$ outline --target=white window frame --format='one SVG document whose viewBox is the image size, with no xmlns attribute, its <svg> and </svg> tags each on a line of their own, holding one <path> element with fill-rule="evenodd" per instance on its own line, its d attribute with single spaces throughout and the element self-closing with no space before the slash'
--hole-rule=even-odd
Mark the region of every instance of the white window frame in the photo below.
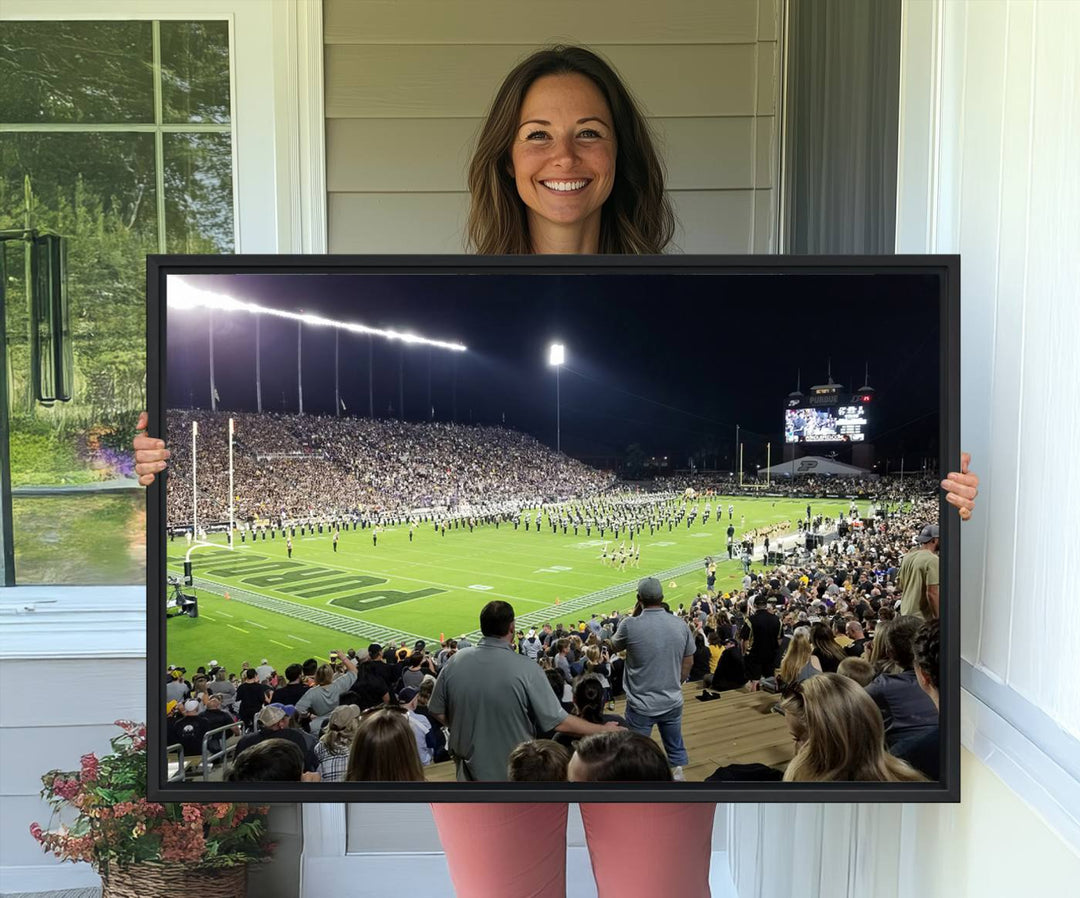
<svg viewBox="0 0 1080 898">
<path fill-rule="evenodd" d="M 229 24 L 230 45 L 235 243 L 237 253 L 325 253 L 327 247 L 323 83 L 323 32 L 321 0 L 50 0 L 5 0 L 0 6 L 0 22 L 82 20 L 226 20 Z M 145 586 L 76 586 L 28 585 L 0 589 L 0 658 L 138 658 L 146 655 Z"/>
</svg>

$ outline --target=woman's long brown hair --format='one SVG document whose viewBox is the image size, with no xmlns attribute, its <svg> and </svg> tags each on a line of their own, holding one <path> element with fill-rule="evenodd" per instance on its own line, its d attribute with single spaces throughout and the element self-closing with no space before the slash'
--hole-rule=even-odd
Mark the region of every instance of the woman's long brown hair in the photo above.
<svg viewBox="0 0 1080 898">
<path fill-rule="evenodd" d="M 404 711 L 397 708 L 382 707 L 363 714 L 350 751 L 345 781 L 394 782 L 423 781 L 424 775 L 413 730 Z"/>
</svg>

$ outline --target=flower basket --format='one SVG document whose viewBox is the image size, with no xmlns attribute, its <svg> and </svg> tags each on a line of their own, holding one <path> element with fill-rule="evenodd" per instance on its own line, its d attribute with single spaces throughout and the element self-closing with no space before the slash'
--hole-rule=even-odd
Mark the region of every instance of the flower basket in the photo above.
<svg viewBox="0 0 1080 898">
<path fill-rule="evenodd" d="M 188 898 L 245 898 L 247 883 L 247 865 L 210 870 L 186 867 L 182 864 L 162 864 L 149 862 L 136 864 L 126 868 L 111 867 L 107 875 L 102 876 L 102 898 Z"/>
<path fill-rule="evenodd" d="M 50 771 L 43 776 L 42 796 L 53 809 L 53 824 L 59 814 L 70 821 L 48 831 L 35 822 L 29 830 L 45 851 L 65 861 L 90 863 L 103 879 L 103 898 L 245 898 L 248 865 L 269 860 L 273 849 L 267 826 L 267 808 L 229 802 L 205 803 L 159 803 L 146 800 L 147 751 L 145 725 L 117 720 L 123 734 L 111 740 L 113 753 L 100 758 L 92 754 L 82 756 L 80 771 Z"/>
</svg>

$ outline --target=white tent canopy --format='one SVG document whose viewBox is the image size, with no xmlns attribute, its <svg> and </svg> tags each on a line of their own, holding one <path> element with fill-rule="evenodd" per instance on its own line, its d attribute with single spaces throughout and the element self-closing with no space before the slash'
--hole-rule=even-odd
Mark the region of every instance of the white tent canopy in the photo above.
<svg viewBox="0 0 1080 898">
<path fill-rule="evenodd" d="M 873 472 L 828 458 L 815 456 L 807 456 L 758 470 L 758 476 L 767 475 L 771 478 L 813 475 L 818 476 L 833 475 L 877 477 Z"/>
</svg>

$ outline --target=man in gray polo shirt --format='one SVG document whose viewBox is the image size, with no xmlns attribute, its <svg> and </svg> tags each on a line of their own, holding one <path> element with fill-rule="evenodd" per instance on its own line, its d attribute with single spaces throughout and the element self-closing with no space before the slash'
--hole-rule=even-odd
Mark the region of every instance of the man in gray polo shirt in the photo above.
<svg viewBox="0 0 1080 898">
<path fill-rule="evenodd" d="M 696 647 L 692 633 L 684 622 L 664 610 L 662 585 L 655 577 L 640 580 L 634 616 L 623 619 L 612 641 L 615 651 L 626 650 L 623 684 L 627 695 L 625 718 L 629 729 L 650 737 L 653 726 L 657 726 L 670 764 L 680 774 L 688 759 L 681 732 L 683 701 L 681 685 L 688 678 Z"/>
<path fill-rule="evenodd" d="M 507 602 L 491 601 L 480 613 L 480 628 L 483 635 L 476 647 L 460 651 L 447 660 L 438 678 L 428 706 L 429 713 L 450 729 L 449 748 L 456 761 L 458 781 L 506 781 L 508 756 L 519 744 L 551 730 L 577 735 L 588 735 L 601 732 L 613 725 L 601 726 L 567 714 L 556 698 L 543 671 L 538 664 L 513 650 L 514 629 L 514 610 Z"/>
</svg>

